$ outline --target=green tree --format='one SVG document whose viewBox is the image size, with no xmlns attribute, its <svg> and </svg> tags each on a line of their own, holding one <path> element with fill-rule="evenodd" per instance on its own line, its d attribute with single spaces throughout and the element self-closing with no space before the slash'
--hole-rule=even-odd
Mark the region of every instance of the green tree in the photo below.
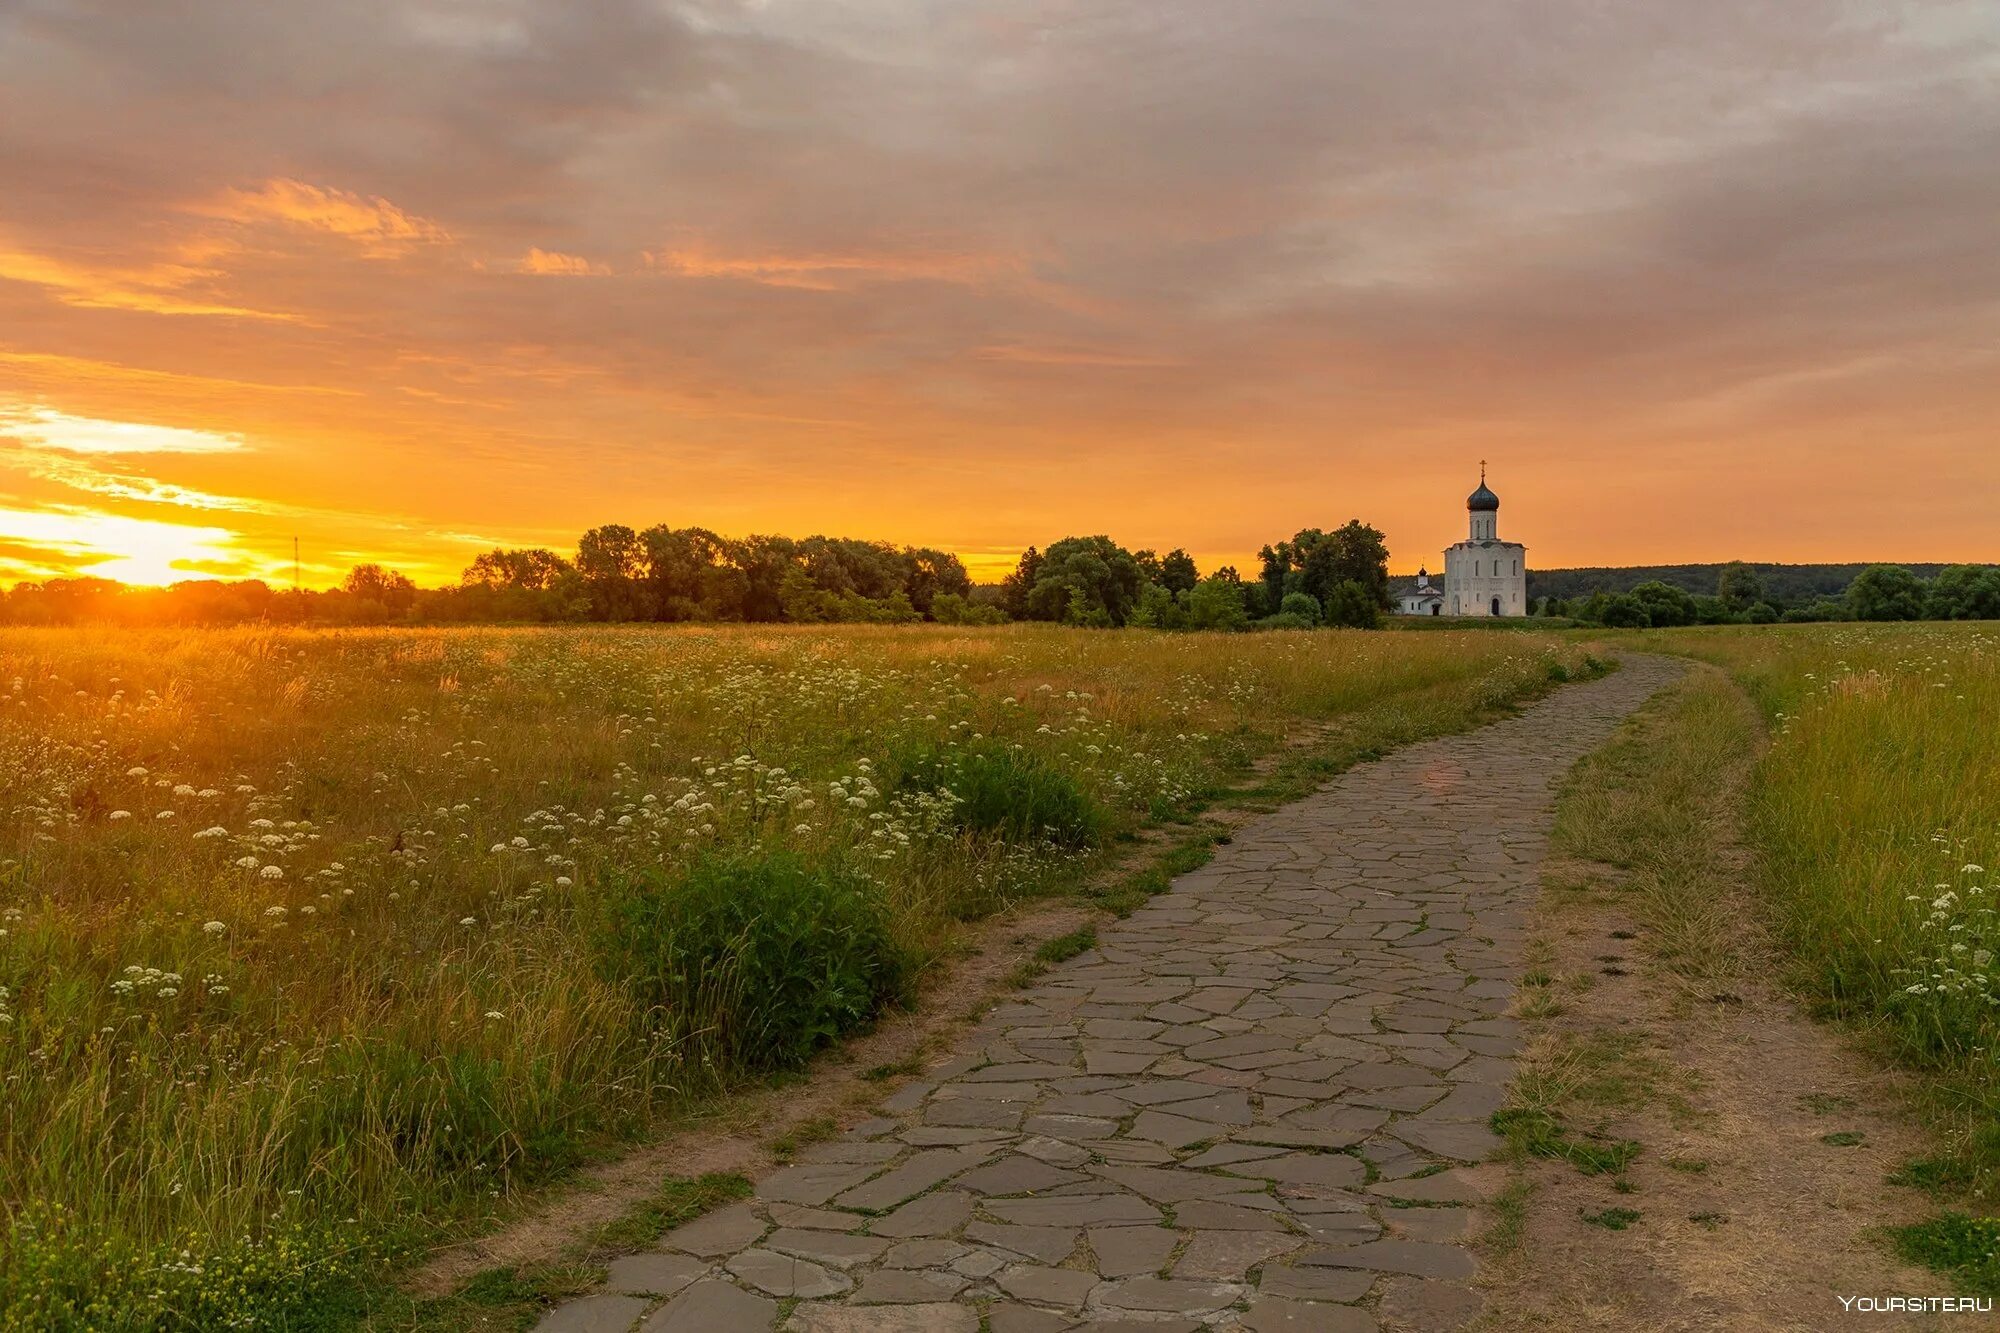
<svg viewBox="0 0 2000 1333">
<path fill-rule="evenodd" d="M 1708 595 L 1695 595 L 1692 599 L 1694 609 L 1695 623 L 1707 625 L 1728 623 L 1733 617 L 1730 608 L 1720 596 Z"/>
<path fill-rule="evenodd" d="M 584 619 L 590 607 L 579 575 L 569 561 L 545 549 L 497 549 L 478 555 L 462 573 L 458 588 L 426 595 L 426 613 L 449 619 L 493 621 L 556 621 Z"/>
<path fill-rule="evenodd" d="M 1248 627 L 1248 619 L 1239 582 L 1212 576 L 1200 581 L 1186 596 L 1186 622 L 1188 628 L 1198 630 L 1238 631 Z"/>
<path fill-rule="evenodd" d="M 1191 591 L 1201 579 L 1195 562 L 1183 549 L 1175 548 L 1161 560 L 1161 573 L 1159 581 L 1168 591 L 1177 595 L 1183 595 Z"/>
<path fill-rule="evenodd" d="M 625 621 L 651 618 L 644 582 L 646 574 L 646 549 L 636 532 L 628 526 L 613 524 L 588 529 L 579 540 L 576 567 L 583 582 L 593 618 L 608 621 Z"/>
<path fill-rule="evenodd" d="M 1718 575 L 1716 594 L 1731 613 L 1742 614 L 1757 602 L 1765 600 L 1764 582 L 1752 566 L 1744 562 L 1736 561 L 1725 565 Z"/>
<path fill-rule="evenodd" d="M 1022 554 L 1015 569 L 1002 580 L 1000 597 L 1002 608 L 1012 620 L 1029 619 L 1028 601 L 1039 575 L 1043 557 L 1036 547 L 1031 545 Z"/>
<path fill-rule="evenodd" d="M 1651 624 L 1649 613 L 1645 603 L 1630 592 L 1615 594 L 1605 597 L 1593 617 L 1608 628 L 1645 628 Z"/>
<path fill-rule="evenodd" d="M 1317 529 L 1302 530 L 1289 542 L 1267 547 L 1260 553 L 1265 562 L 1266 603 L 1281 606 L 1284 593 L 1303 590 L 1331 608 L 1334 587 L 1343 582 L 1357 582 L 1378 612 L 1390 607 L 1387 543 L 1379 531 L 1356 520 L 1352 520 L 1330 534 Z"/>
<path fill-rule="evenodd" d="M 1646 609 L 1649 624 L 1658 627 L 1693 625 L 1697 618 L 1697 608 L 1694 598 L 1684 590 L 1664 582 L 1654 580 L 1642 583 L 1633 589 L 1629 595 L 1637 599 Z"/>
<path fill-rule="evenodd" d="M 664 621 L 684 621 L 705 618 L 702 605 L 703 586 L 710 571 L 731 559 L 731 544 L 709 530 L 694 528 L 675 530 L 659 524 L 638 534 L 645 552 L 647 600 L 655 617 Z"/>
<path fill-rule="evenodd" d="M 495 591 L 508 590 L 539 592 L 553 590 L 564 575 L 574 571 L 567 560 L 546 549 L 509 549 L 497 548 L 474 558 L 461 575 L 461 586 L 480 587 Z"/>
<path fill-rule="evenodd" d="M 369 562 L 353 567 L 343 581 L 342 590 L 354 599 L 373 604 L 389 614 L 400 615 L 407 613 L 417 599 L 416 585 L 406 575 Z"/>
<path fill-rule="evenodd" d="M 1930 583 L 1925 600 L 1926 618 L 1944 620 L 1979 620 L 2000 619 L 2000 566 L 1954 565 L 1940 571 Z"/>
<path fill-rule="evenodd" d="M 778 596 L 785 620 L 794 623 L 823 623 L 840 619 L 839 596 L 820 587 L 804 567 L 794 566 L 785 571 L 779 586 Z"/>
<path fill-rule="evenodd" d="M 1166 629 L 1186 627 L 1184 610 L 1173 594 L 1159 583 L 1147 583 L 1126 622 L 1133 627 Z"/>
<path fill-rule="evenodd" d="M 1892 565 L 1873 565 L 1858 574 L 1847 589 L 1846 601 L 1853 618 L 1865 621 L 1903 621 L 1920 619 L 1923 613 L 1925 590 L 1924 582 L 1908 569 Z"/>
<path fill-rule="evenodd" d="M 1293 550 L 1290 543 L 1279 542 L 1261 548 L 1259 555 L 1261 565 L 1259 578 L 1263 604 L 1274 611 L 1281 603 L 1289 581 L 1295 581 L 1296 576 L 1293 570 Z"/>
<path fill-rule="evenodd" d="M 1331 587 L 1323 601 L 1322 615 L 1325 624 L 1338 627 L 1373 629 L 1380 627 L 1381 608 L 1371 587 L 1358 580 L 1345 579 L 1337 582 Z"/>
<path fill-rule="evenodd" d="M 731 589 L 740 593 L 740 618 L 757 622 L 776 621 L 782 617 L 782 607 L 779 591 L 785 575 L 797 562 L 797 544 L 785 537 L 772 535 L 752 535 L 735 546 L 736 567 L 741 573 L 741 580 L 729 580 Z"/>
<path fill-rule="evenodd" d="M 1137 602 L 1145 582 L 1133 555 L 1104 535 L 1068 538 L 1053 543 L 1043 555 L 1026 602 L 1028 618 L 1099 627 L 1122 626 Z"/>
<path fill-rule="evenodd" d="M 703 571 L 698 602 L 700 620 L 734 622 L 748 619 L 747 607 L 751 592 L 750 576 L 745 570 L 734 565 L 715 565 Z"/>
<path fill-rule="evenodd" d="M 934 615 L 935 599 L 941 596 L 969 597 L 972 586 L 970 577 L 958 555 L 928 548 L 909 548 L 902 554 L 907 568 L 903 590 L 914 608 L 922 615 Z"/>
</svg>

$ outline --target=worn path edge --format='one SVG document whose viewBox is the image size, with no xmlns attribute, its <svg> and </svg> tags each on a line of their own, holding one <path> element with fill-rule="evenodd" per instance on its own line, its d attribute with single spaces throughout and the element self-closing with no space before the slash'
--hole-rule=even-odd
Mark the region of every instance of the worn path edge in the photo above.
<svg viewBox="0 0 2000 1333">
<path fill-rule="evenodd" d="M 885 1099 L 879 1113 L 760 1182 L 756 1195 L 667 1234 L 654 1250 L 615 1260 L 603 1290 L 556 1307 L 538 1333 L 769 1333 L 975 1333 L 1060 1333 L 1069 1329 L 1434 1330 L 1463 1326 L 1481 1313 L 1473 1246 L 1481 1202 L 1505 1183 L 1488 1119 L 1504 1100 L 1520 1036 L 1507 1011 L 1518 983 L 1533 897 L 1562 777 L 1683 668 L 1668 659 L 1632 654 L 1615 674 L 1569 687 L 1474 732 L 1419 743 L 1345 773 L 1311 796 L 1245 825 L 1211 861 L 1100 934 L 1098 947 L 1054 969 L 988 1015 L 951 1061 Z"/>
</svg>

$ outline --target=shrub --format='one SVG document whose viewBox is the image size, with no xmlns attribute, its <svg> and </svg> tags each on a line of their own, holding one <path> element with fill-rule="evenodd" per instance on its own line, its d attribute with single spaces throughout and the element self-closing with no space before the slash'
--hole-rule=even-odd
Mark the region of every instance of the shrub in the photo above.
<svg viewBox="0 0 2000 1333">
<path fill-rule="evenodd" d="M 903 786 L 929 790 L 948 790 L 955 799 L 955 819 L 962 829 L 1017 842 L 1049 841 L 1067 847 L 1095 846 L 1103 830 L 1103 812 L 1071 776 L 1029 752 L 996 740 L 926 751 L 905 758 L 901 764 Z"/>
<path fill-rule="evenodd" d="M 1601 611 L 1601 623 L 1610 628 L 1646 628 L 1652 623 L 1648 607 L 1631 593 L 1618 593 L 1607 599 Z"/>
<path fill-rule="evenodd" d="M 722 1070 L 757 1071 L 798 1067 L 823 1045 L 866 1025 L 887 1005 L 905 997 L 911 961 L 892 937 L 874 887 L 856 874 L 782 853 L 729 855 L 705 854 L 674 880 L 643 874 L 612 885 L 600 941 L 602 962 L 614 978 L 630 985 L 656 1014 L 664 1034 Z"/>
<path fill-rule="evenodd" d="M 975 602 L 956 593 L 938 593 L 932 601 L 931 614 L 936 623 L 948 625 L 991 625 L 1003 623 L 1007 617 L 999 607 Z"/>
<path fill-rule="evenodd" d="M 1321 606 L 1317 598 L 1306 592 L 1291 592 L 1285 594 L 1280 603 L 1279 614 L 1298 617 L 1310 625 L 1317 625 L 1321 618 Z"/>
<path fill-rule="evenodd" d="M 1380 621 L 1380 605 L 1367 585 L 1357 580 L 1347 579 L 1335 583 L 1329 588 L 1322 615 L 1327 625 L 1357 628 L 1378 628 Z"/>
<path fill-rule="evenodd" d="M 1650 625 L 1654 627 L 1682 626 L 1696 623 L 1699 611 L 1695 598 L 1682 589 L 1658 580 L 1650 580 L 1637 585 L 1629 594 L 1645 609 Z"/>
</svg>

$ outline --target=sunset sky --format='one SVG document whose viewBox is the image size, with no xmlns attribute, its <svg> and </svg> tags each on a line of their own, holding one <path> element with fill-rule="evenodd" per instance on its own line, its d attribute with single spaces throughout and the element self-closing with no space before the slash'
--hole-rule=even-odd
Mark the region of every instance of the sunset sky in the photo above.
<svg viewBox="0 0 2000 1333">
<path fill-rule="evenodd" d="M 1463 499 L 1487 458 L 1506 536 L 1541 566 L 1707 560 L 2000 559 L 2000 6 L 1991 1 L 1709 3 L 1704 0 L 666 0 L 265 3 L 0 0 L 0 583 L 84 570 L 150 583 L 197 575 L 289 577 L 295 535 L 312 585 L 373 559 L 440 583 L 492 544 L 569 547 L 596 522 L 880 538 L 952 549 L 990 578 L 1024 546 L 1079 531 L 1241 563 L 1265 540 L 1358 516 L 1386 530 L 1397 570 L 1413 570 L 1464 533 Z"/>
</svg>

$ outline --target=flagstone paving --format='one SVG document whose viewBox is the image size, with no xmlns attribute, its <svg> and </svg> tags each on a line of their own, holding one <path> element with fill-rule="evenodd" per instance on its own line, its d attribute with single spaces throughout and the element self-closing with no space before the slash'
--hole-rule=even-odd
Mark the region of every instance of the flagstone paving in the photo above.
<svg viewBox="0 0 2000 1333">
<path fill-rule="evenodd" d="M 1481 1312 L 1471 1248 L 1479 1204 L 1499 1183 L 1489 1118 L 1505 1098 L 1519 1033 L 1506 1012 L 1519 976 L 1526 919 L 1561 777 L 1681 668 L 1637 654 L 1605 679 L 1568 686 L 1516 716 L 1468 734 L 1418 744 L 1352 770 L 1310 797 L 1247 825 L 1211 861 L 1100 934 L 1099 947 L 1056 968 L 989 1015 L 955 1060 L 887 1098 L 873 1117 L 762 1181 L 756 1196 L 665 1235 L 655 1252 L 616 1261 L 605 1291 L 556 1308 L 539 1327 L 550 1333 L 955 1333 L 1089 1330 L 1362 1333 L 1459 1328 Z"/>
</svg>

